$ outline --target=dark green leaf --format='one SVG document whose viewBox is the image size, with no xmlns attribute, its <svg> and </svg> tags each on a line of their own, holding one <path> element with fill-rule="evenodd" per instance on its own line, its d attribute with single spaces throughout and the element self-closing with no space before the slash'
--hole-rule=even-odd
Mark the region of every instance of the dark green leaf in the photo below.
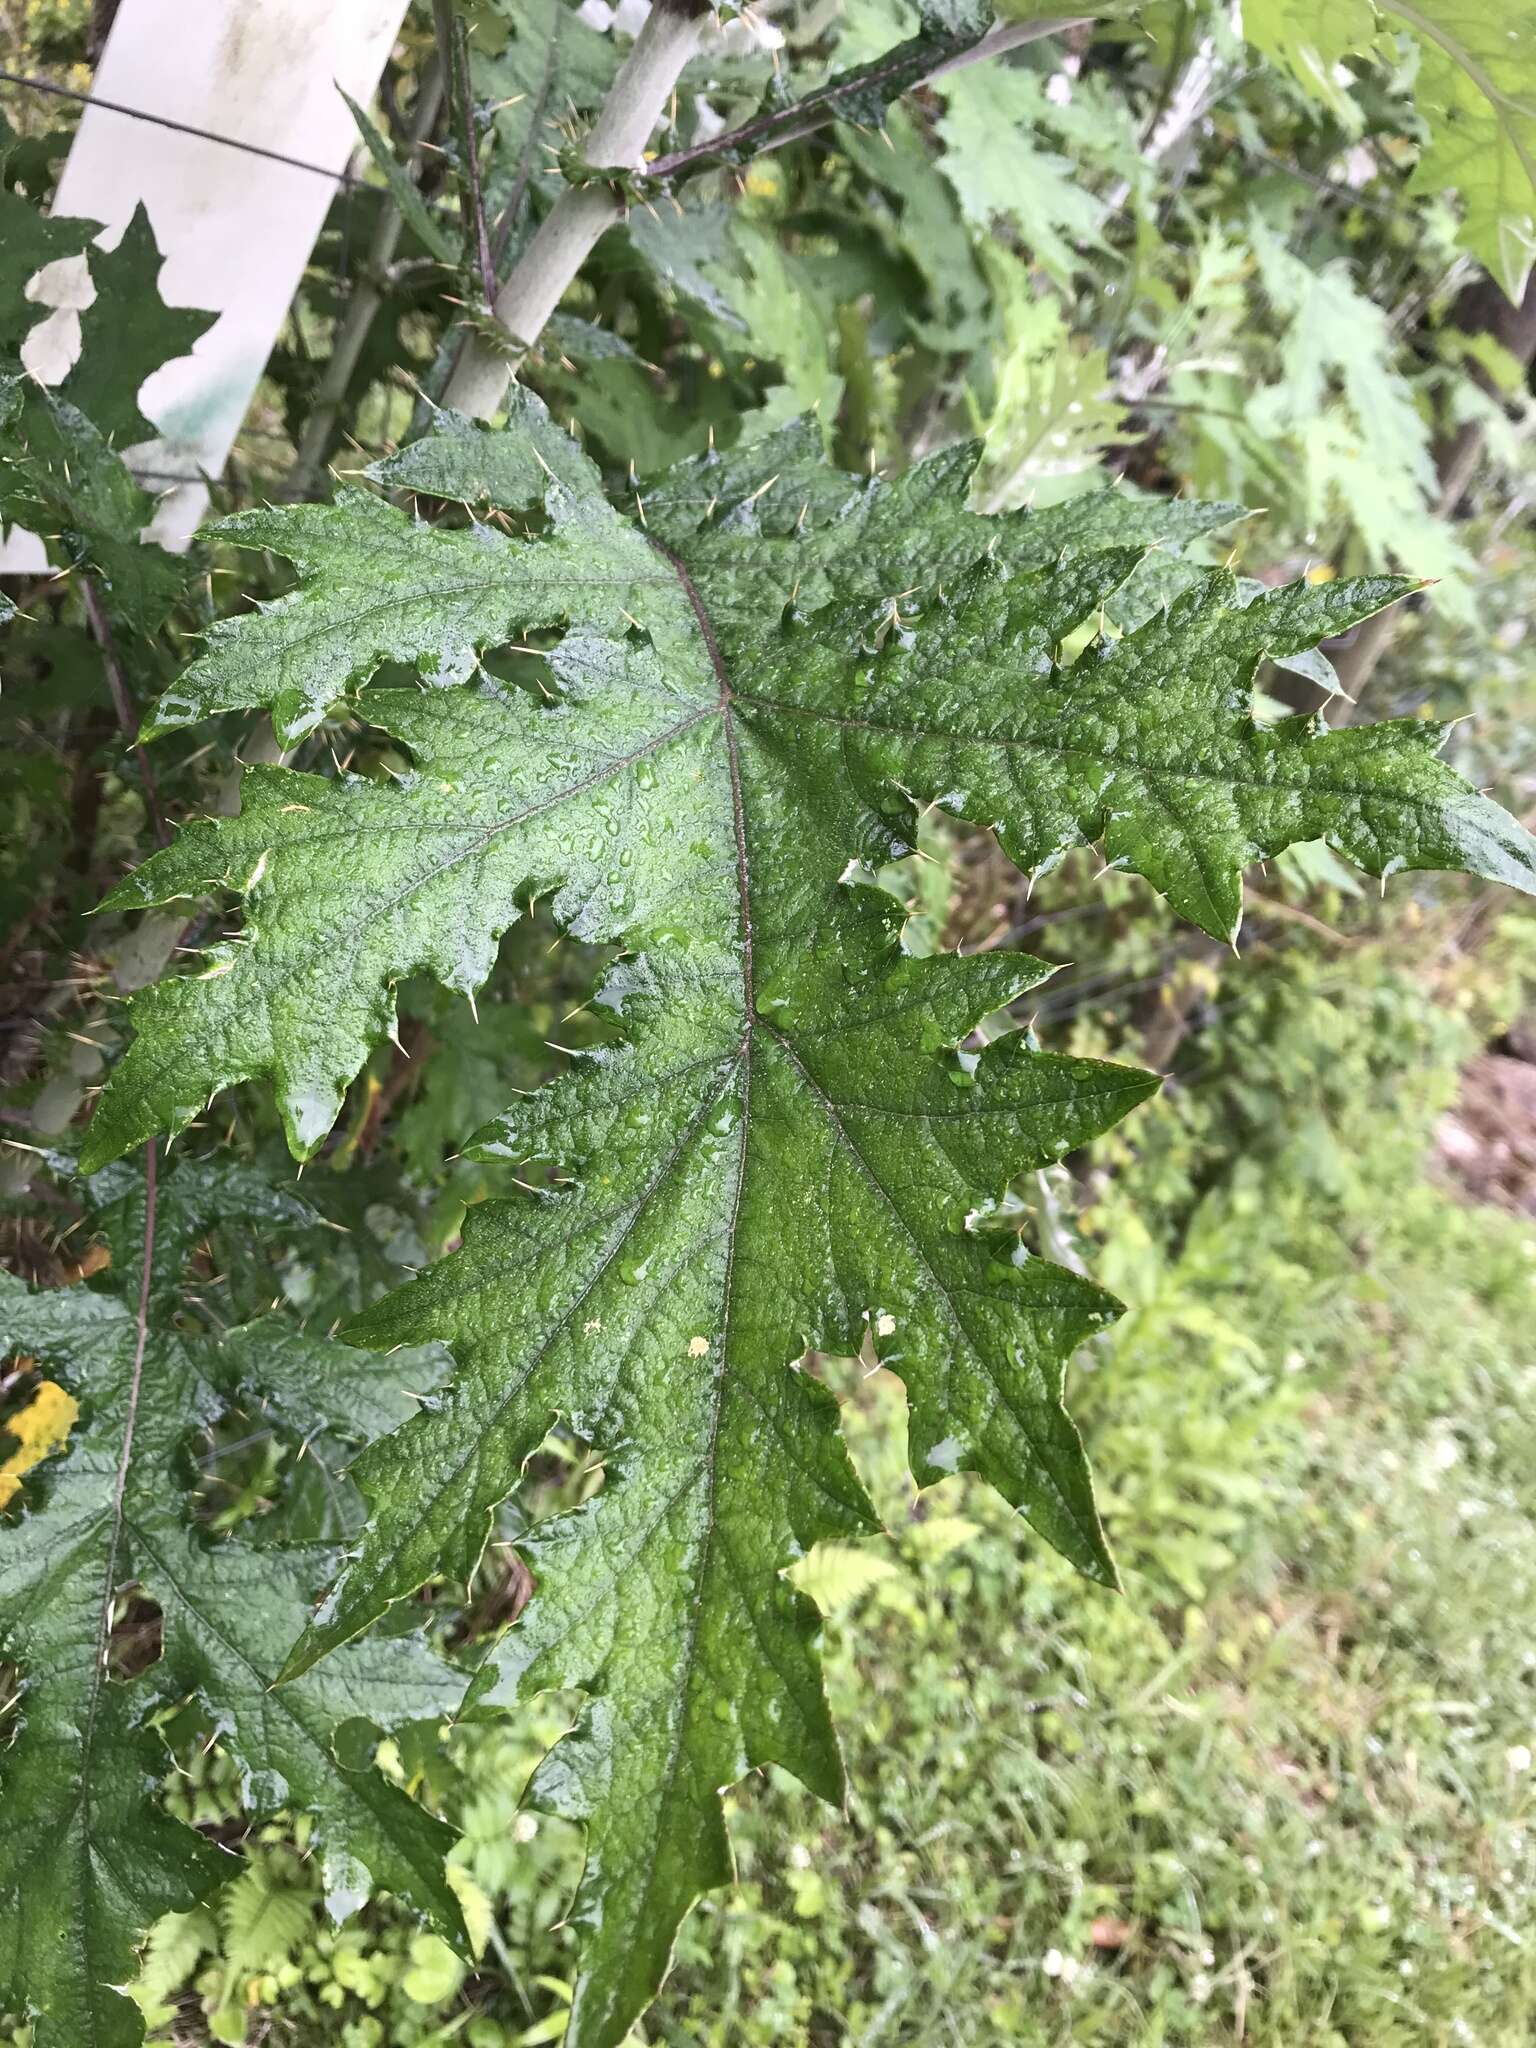
<svg viewBox="0 0 1536 2048">
<path fill-rule="evenodd" d="M 80 254 L 89 247 L 102 225 L 96 221 L 47 215 L 20 193 L 0 182 L 0 358 L 14 353 L 35 324 L 49 314 L 49 305 L 26 297 L 26 287 L 41 269 L 60 259 Z M 0 165 L 10 153 L 16 139 L 8 123 L 0 115 Z"/>
<path fill-rule="evenodd" d="M 393 203 L 428 252 L 446 265 L 455 265 L 459 255 L 458 241 L 432 215 L 408 170 L 398 162 L 387 140 L 360 105 L 343 90 L 338 87 L 372 159 L 385 177 Z"/>
<path fill-rule="evenodd" d="M 61 567 L 88 569 L 98 580 L 112 618 L 147 633 L 156 629 L 183 592 L 189 576 L 188 563 L 139 537 L 155 513 L 153 500 L 134 480 L 97 428 L 78 410 L 26 377 L 0 377 L 0 517 L 38 531 Z"/>
<path fill-rule="evenodd" d="M 6 1826 L 0 1834 L 0 2005 L 32 2017 L 34 2048 L 77 2048 L 82 2041 L 130 2044 L 143 2037 L 138 2010 L 116 1990 L 133 1975 L 135 1947 L 160 1913 L 187 1909 L 240 1864 L 161 1812 L 156 1791 L 168 1763 L 163 1743 L 141 1725 L 153 1707 L 197 1694 L 240 1766 L 250 1809 L 267 1814 L 283 1806 L 311 1812 L 337 1917 L 359 1905 L 370 1883 L 393 1890 L 453 1932 L 460 1921 L 441 1867 L 452 1833 L 374 1770 L 337 1760 L 334 1730 L 363 1718 L 382 1728 L 444 1712 L 462 1691 L 462 1681 L 416 1638 L 378 1640 L 275 1695 L 270 1682 L 317 1586 L 334 1567 L 334 1552 L 261 1550 L 200 1539 L 191 1528 L 186 1443 L 244 1385 L 281 1396 L 298 1345 L 313 1385 L 341 1348 L 298 1338 L 280 1324 L 250 1326 L 221 1340 L 184 1335 L 156 1316 L 142 1323 L 135 1312 L 140 1256 L 113 1262 L 122 1296 L 75 1287 L 37 1293 L 0 1274 L 0 1350 L 22 1354 L 63 1385 L 82 1408 L 66 1449 L 28 1475 L 25 1512 L 0 1527 L 0 1650 L 20 1664 L 19 1732 L 3 1756 Z M 163 1656 L 132 1684 L 107 1671 L 114 1601 L 130 1583 L 152 1597 L 162 1612 Z M 394 1374 L 374 1372 L 393 1396 L 375 1400 L 361 1383 L 350 1403 L 359 1433 L 404 1412 Z M 342 1352 L 338 1410 L 347 1411 L 346 1383 L 365 1379 Z M 176 1198 L 178 1174 L 167 1185 L 167 1222 L 199 1196 Z"/>
<path fill-rule="evenodd" d="M 121 448 L 154 439 L 158 429 L 139 412 L 138 395 L 146 380 L 164 364 L 188 354 L 218 316 L 207 311 L 165 305 L 155 285 L 162 262 L 146 208 L 140 202 L 114 251 L 92 250 L 89 263 L 97 297 L 81 316 L 81 354 L 57 391 L 57 397 L 83 414 L 107 441 Z"/>
<path fill-rule="evenodd" d="M 298 594 L 223 631 L 171 708 L 174 722 L 227 702 L 276 701 L 290 730 L 392 656 L 450 681 L 510 631 L 563 625 L 546 704 L 482 676 L 462 690 L 371 691 L 366 712 L 415 762 L 396 786 L 255 770 L 239 818 L 194 824 L 117 892 L 119 908 L 232 886 L 247 900 L 245 942 L 213 950 L 206 973 L 148 991 L 86 1143 L 93 1162 L 192 1118 L 219 1086 L 270 1074 L 295 1152 L 319 1145 L 370 1046 L 392 1026 L 395 983 L 421 968 L 471 997 L 534 890 L 573 934 L 626 948 L 599 994 L 627 1033 L 481 1132 L 477 1149 L 520 1167 L 530 1199 L 472 1210 L 462 1251 L 359 1317 L 351 1334 L 378 1348 L 444 1338 L 459 1364 L 453 1386 L 355 1468 L 372 1511 L 357 1554 L 286 1670 L 294 1682 L 432 1574 L 472 1570 L 498 1504 L 557 1415 L 603 1453 L 602 1492 L 530 1539 L 539 1594 L 506 1648 L 505 1689 L 582 1688 L 588 1707 L 536 1778 L 534 1797 L 588 1824 L 589 1862 L 574 1914 L 588 1935 L 569 2039 L 580 2048 L 617 2044 L 659 1981 L 681 1913 L 727 1870 L 718 1789 L 769 1760 L 836 1797 L 841 1770 L 819 1683 L 814 1609 L 779 1574 L 815 1542 L 856 1535 L 872 1518 L 823 1389 L 794 1361 L 869 1341 L 908 1386 L 911 1464 L 920 1481 L 976 1469 L 1086 1572 L 1111 1578 L 1079 1443 L 1060 1403 L 1064 1359 L 1116 1306 L 1088 1282 L 984 1227 L 1000 1187 L 1110 1126 L 1155 1085 L 1138 1071 L 1043 1054 L 1018 1033 L 975 1055 L 964 1041 L 1050 971 L 1022 955 L 907 957 L 893 900 L 861 879 L 914 845 L 916 808 L 931 802 L 992 827 L 1024 868 L 1095 836 L 1217 935 L 1236 929 L 1244 863 L 1296 840 L 1327 837 L 1374 872 L 1440 862 L 1533 887 L 1536 851 L 1522 830 L 1435 760 L 1436 732 L 1416 723 L 1331 733 L 1304 719 L 1263 731 L 1248 710 L 1258 663 L 1345 630 L 1412 586 L 1388 579 L 1290 587 L 1246 603 L 1225 572 L 1204 571 L 1124 638 L 1061 661 L 1157 542 L 1192 537 L 1231 513 L 1102 493 L 991 521 L 965 508 L 973 451 L 951 451 L 889 486 L 827 471 L 804 431 L 682 468 L 647 501 L 653 544 L 606 506 L 574 451 L 556 459 L 533 401 L 505 439 L 457 425 L 390 465 L 389 482 L 523 508 L 541 452 L 547 532 L 528 540 L 426 527 L 358 495 L 330 511 L 250 515 L 225 529 L 301 561 Z"/>
</svg>

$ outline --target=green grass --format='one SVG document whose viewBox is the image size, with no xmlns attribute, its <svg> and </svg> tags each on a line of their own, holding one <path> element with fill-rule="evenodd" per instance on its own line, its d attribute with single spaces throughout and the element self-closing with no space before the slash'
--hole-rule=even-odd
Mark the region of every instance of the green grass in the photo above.
<svg viewBox="0 0 1536 2048">
<path fill-rule="evenodd" d="M 1527 1631 L 1536 1561 L 1532 1532 L 1535 1245 L 1524 1228 L 1421 1196 L 1376 1247 L 1368 1278 L 1341 1242 L 1337 1274 L 1272 1269 L 1270 1339 L 1255 1357 L 1218 1323 L 1238 1306 L 1193 1249 L 1144 1303 L 1095 1384 L 1091 1432 L 1129 1572 L 1123 1600 L 1080 1587 L 974 1490 L 952 1482 L 911 1512 L 967 1515 L 980 1529 L 940 1561 L 925 1560 L 922 1519 L 899 1526 L 894 1542 L 908 1569 L 850 1601 L 835 1620 L 834 1693 L 856 1789 L 850 1821 L 826 1816 L 786 1781 L 738 1802 L 734 1830 L 746 1888 L 696 1919 L 652 2034 L 665 2041 L 1392 2043 L 1525 2041 L 1536 2024 L 1536 1983 L 1522 1931 L 1536 1869 L 1525 1758 L 1536 1716 Z M 898 1429 L 892 1391 L 871 1389 L 862 1445 L 878 1458 Z M 1211 1328 L 1194 1328 L 1179 1290 L 1197 1277 Z"/>
<path fill-rule="evenodd" d="M 1167 1103 L 1089 1221 L 1103 1240 L 1092 1262 L 1132 1311 L 1074 1391 L 1128 1585 L 1121 1599 L 1082 1585 L 976 1485 L 958 1479 L 915 1501 L 900 1484 L 900 1390 L 875 1380 L 858 1397 L 857 1451 L 877 1474 L 901 1573 L 849 1593 L 833 1618 L 832 1685 L 854 1787 L 850 1819 L 826 1815 L 785 1779 L 737 1799 L 733 1830 L 745 1886 L 696 1917 L 649 2036 L 667 2042 L 1047 2043 L 1508 2044 L 1536 2035 L 1536 1986 L 1526 1905 L 1536 1878 L 1529 1751 L 1536 1746 L 1536 1662 L 1528 1627 L 1536 1586 L 1536 1227 L 1465 1204 L 1424 1177 L 1426 1141 L 1466 1038 L 1409 980 L 1367 969 L 1278 979 L 1211 1097 Z M 1140 1221 L 1141 1201 L 1195 1163 L 1246 1108 L 1252 1129 L 1169 1245 Z"/>
</svg>

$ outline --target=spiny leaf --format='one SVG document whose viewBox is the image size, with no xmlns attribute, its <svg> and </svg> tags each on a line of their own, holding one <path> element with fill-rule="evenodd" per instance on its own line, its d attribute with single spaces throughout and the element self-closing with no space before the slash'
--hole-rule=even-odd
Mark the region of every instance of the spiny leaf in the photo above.
<svg viewBox="0 0 1536 2048">
<path fill-rule="evenodd" d="M 953 446 L 890 481 L 852 476 L 827 464 L 817 429 L 798 421 L 745 448 L 680 464 L 643 500 L 648 532 L 685 555 L 694 580 L 709 585 L 708 610 L 750 633 L 754 622 L 770 630 L 786 603 L 808 613 L 836 599 L 879 606 L 914 587 L 938 586 L 984 557 L 1011 571 L 1043 570 L 1060 560 L 1108 548 L 1176 548 L 1246 515 L 1237 504 L 1158 500 L 1110 490 L 1086 493 L 1068 503 L 1004 518 L 983 517 L 970 508 L 969 491 L 980 449 L 973 442 Z"/>
<path fill-rule="evenodd" d="M 64 1449 L 23 1477 L 23 1513 L 0 1527 L 0 1644 L 20 1664 L 19 1732 L 4 1756 L 6 1829 L 0 1835 L 0 2004 L 32 2018 L 34 2048 L 76 2048 L 81 2041 L 130 2044 L 143 2038 L 140 2014 L 116 1989 L 133 1975 L 134 1946 L 161 1913 L 187 1910 L 240 1866 L 159 1808 L 157 1787 L 167 1765 L 163 1743 L 142 1725 L 153 1707 L 194 1694 L 206 1701 L 257 1813 L 288 1804 L 314 1813 L 327 1884 L 339 1907 L 359 1904 L 370 1882 L 391 1888 L 453 1932 L 459 1913 L 441 1866 L 452 1833 L 361 1760 L 356 1737 L 341 1757 L 335 1732 L 360 1722 L 391 1725 L 444 1712 L 462 1691 L 462 1680 L 415 1639 L 372 1641 L 298 1687 L 271 1693 L 271 1677 L 335 1554 L 204 1543 L 190 1529 L 182 1460 L 189 1435 L 260 1371 L 265 1350 L 294 1340 L 257 1324 L 223 1342 L 136 1320 L 137 1266 L 112 1268 L 128 1299 L 79 1287 L 36 1293 L 0 1274 L 0 1348 L 23 1351 L 68 1390 L 82 1412 Z M 162 1659 L 130 1685 L 113 1680 L 107 1667 L 114 1600 L 132 1582 L 159 1603 L 165 1633 Z M 307 1340 L 311 1371 L 323 1370 L 325 1346 Z"/>
<path fill-rule="evenodd" d="M 60 567 L 89 569 L 97 578 L 115 619 L 147 633 L 158 627 L 184 590 L 189 574 L 188 563 L 139 538 L 155 507 L 93 424 L 80 411 L 27 378 L 0 376 L 0 517 L 40 532 Z"/>
<path fill-rule="evenodd" d="M 472 1569 L 493 1513 L 558 1414 L 604 1456 L 602 1491 L 526 1539 L 539 1592 L 505 1643 L 497 1699 L 558 1686 L 588 1694 L 579 1724 L 538 1770 L 531 1797 L 587 1825 L 589 1858 L 572 1916 L 587 1938 L 568 2037 L 579 2048 L 615 2045 L 657 1986 L 682 1912 L 728 1869 L 718 1789 L 770 1760 L 835 1798 L 842 1770 L 819 1679 L 814 1608 L 780 1573 L 818 1543 L 854 1539 L 874 1521 L 821 1386 L 793 1363 L 813 1348 L 851 1353 L 866 1335 L 908 1388 L 910 1464 L 920 1481 L 976 1469 L 1089 1574 L 1112 1577 L 1078 1441 L 1060 1402 L 1065 1357 L 1116 1310 L 1095 1286 L 988 1226 L 1000 1186 L 1103 1131 L 1156 1084 L 1136 1071 L 1041 1053 L 1019 1032 L 978 1054 L 955 1049 L 1050 971 L 1022 955 L 905 956 L 897 905 L 863 879 L 913 846 L 916 808 L 931 801 L 992 827 L 1025 868 L 1094 836 L 1216 934 L 1235 930 L 1245 861 L 1323 835 L 1374 871 L 1439 862 L 1534 885 L 1536 847 L 1434 758 L 1437 733 L 1415 723 L 1332 733 L 1305 719 L 1261 730 L 1248 709 L 1258 663 L 1345 630 L 1412 586 L 1389 578 L 1242 596 L 1224 572 L 1202 571 L 1169 607 L 1063 669 L 1059 650 L 1125 586 L 1149 541 L 1196 533 L 1230 514 L 1097 493 L 1045 512 L 984 521 L 965 508 L 970 454 L 948 454 L 891 486 L 828 472 L 799 432 L 743 453 L 686 464 L 647 501 L 656 548 L 602 504 L 589 475 L 545 483 L 546 536 L 495 543 L 346 506 L 316 543 L 312 514 L 263 515 L 258 538 L 306 559 L 302 596 L 223 635 L 221 672 L 280 694 L 302 660 L 311 703 L 339 696 L 383 656 L 461 654 L 523 622 L 572 622 L 546 658 L 547 700 L 483 677 L 459 691 L 370 691 L 366 715 L 408 748 L 415 767 L 392 787 L 260 769 L 247 777 L 241 817 L 194 824 L 118 891 L 121 906 L 235 886 L 246 895 L 245 941 L 136 1001 L 138 1040 L 115 1072 L 86 1143 L 91 1162 L 195 1115 L 215 1088 L 270 1073 L 295 1151 L 318 1146 L 370 1045 L 392 1025 L 394 984 L 422 967 L 469 995 L 534 889 L 573 933 L 626 947 L 599 993 L 628 1033 L 482 1130 L 473 1150 L 522 1165 L 531 1198 L 471 1210 L 461 1251 L 361 1315 L 349 1334 L 377 1348 L 443 1338 L 459 1364 L 451 1387 L 355 1466 L 372 1513 L 353 1560 L 284 1672 L 294 1683 L 432 1574 Z M 393 462 L 389 481 L 479 501 L 505 473 L 526 493 L 527 455 L 459 426 Z M 381 607 L 362 564 L 378 533 L 408 616 Z M 466 546 L 493 567 L 463 596 Z M 514 435 L 548 432 L 526 399 Z"/>
<path fill-rule="evenodd" d="M 689 631 L 686 604 L 644 540 L 597 496 L 594 466 L 567 442 L 556 474 L 569 481 L 556 497 L 553 531 L 538 542 L 514 538 L 488 525 L 434 534 L 440 545 L 423 555 L 417 523 L 380 498 L 357 490 L 342 491 L 334 504 L 241 513 L 214 526 L 212 533 L 243 545 L 277 547 L 299 566 L 299 588 L 248 617 L 215 623 L 205 652 L 161 700 L 147 732 L 163 732 L 230 708 L 268 705 L 284 742 L 294 742 L 320 722 L 330 705 L 387 659 L 414 665 L 426 683 L 460 683 L 474 670 L 478 651 L 521 632 L 571 623 L 619 630 L 632 617 L 663 646 Z M 537 458 L 551 433 L 547 421 L 483 480 L 468 463 L 458 471 L 471 501 L 526 506 L 548 480 Z M 440 460 L 417 477 L 406 455 L 380 470 L 385 481 L 425 492 L 444 488 Z"/>
<path fill-rule="evenodd" d="M 81 354 L 57 390 L 57 397 L 82 413 L 107 440 L 120 448 L 155 439 L 158 428 L 139 411 L 138 396 L 146 380 L 166 363 L 186 355 L 219 316 L 208 311 L 165 305 L 155 284 L 163 262 L 144 204 L 140 202 L 114 251 L 91 250 L 89 262 L 97 297 L 81 316 Z"/>
<path fill-rule="evenodd" d="M 152 1239 L 149 1307 L 157 1315 L 176 1306 L 188 1257 L 215 1228 L 301 1229 L 318 1221 L 314 1210 L 291 1189 L 276 1187 L 251 1167 L 232 1159 L 186 1159 L 158 1186 Z M 77 1186 L 78 1193 L 94 1231 L 104 1239 L 117 1274 L 138 1272 L 146 1239 L 147 1185 L 139 1166 L 119 1160 Z M 67 1157 L 54 1153 L 49 1163 L 67 1167 Z"/>
</svg>

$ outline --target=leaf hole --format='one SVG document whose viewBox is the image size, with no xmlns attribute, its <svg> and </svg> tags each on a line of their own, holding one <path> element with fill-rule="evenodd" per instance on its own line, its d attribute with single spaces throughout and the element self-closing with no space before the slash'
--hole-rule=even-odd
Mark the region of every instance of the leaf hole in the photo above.
<svg viewBox="0 0 1536 2048">
<path fill-rule="evenodd" d="M 106 1659 L 109 1677 L 116 1683 L 129 1683 L 159 1661 L 163 1652 L 163 1617 L 160 1605 L 136 1583 L 130 1582 L 115 1594 L 108 1638 Z"/>
</svg>

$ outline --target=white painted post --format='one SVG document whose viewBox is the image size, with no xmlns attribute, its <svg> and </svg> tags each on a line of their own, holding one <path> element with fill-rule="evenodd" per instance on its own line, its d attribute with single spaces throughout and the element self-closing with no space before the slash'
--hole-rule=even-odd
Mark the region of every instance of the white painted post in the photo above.
<svg viewBox="0 0 1536 2048">
<path fill-rule="evenodd" d="M 86 109 L 61 179 L 53 211 L 101 221 L 104 244 L 114 245 L 142 200 L 166 261 L 160 283 L 166 301 L 214 310 L 220 316 L 188 357 L 159 370 L 144 387 L 140 407 L 162 429 L 161 438 L 132 452 L 144 470 L 189 478 L 163 498 L 150 531 L 167 546 L 184 547 L 208 504 L 202 476 L 221 473 L 357 137 L 338 85 L 364 105 L 370 102 L 405 11 L 400 0 L 122 0 L 92 87 L 93 96 L 272 152 L 268 157 L 94 106 Z M 24 352 L 29 367 L 47 383 L 61 379 L 78 349 L 78 308 L 92 296 L 82 257 L 41 272 L 33 296 L 65 309 L 33 329 Z M 0 570 L 42 567 L 40 542 L 14 533 L 0 547 Z"/>
</svg>

